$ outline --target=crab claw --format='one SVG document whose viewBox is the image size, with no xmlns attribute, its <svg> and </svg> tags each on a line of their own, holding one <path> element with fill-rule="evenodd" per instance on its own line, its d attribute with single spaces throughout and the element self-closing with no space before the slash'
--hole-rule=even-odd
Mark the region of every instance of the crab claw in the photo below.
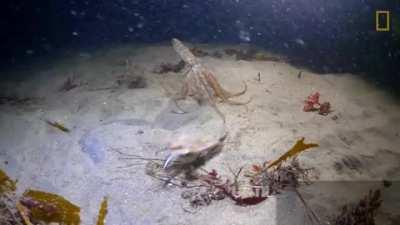
<svg viewBox="0 0 400 225">
<path fill-rule="evenodd" d="M 168 168 L 169 166 L 173 164 L 174 160 L 175 162 L 176 160 L 179 156 L 179 155 L 171 153 L 167 158 L 165 161 L 163 168 L 164 170 Z"/>
<path fill-rule="evenodd" d="M 173 151 L 170 153 L 165 161 L 164 166 L 163 164 L 163 169 L 167 169 L 182 156 L 187 154 L 188 153 L 187 149 L 183 149 L 181 150 L 177 150 Z"/>
</svg>

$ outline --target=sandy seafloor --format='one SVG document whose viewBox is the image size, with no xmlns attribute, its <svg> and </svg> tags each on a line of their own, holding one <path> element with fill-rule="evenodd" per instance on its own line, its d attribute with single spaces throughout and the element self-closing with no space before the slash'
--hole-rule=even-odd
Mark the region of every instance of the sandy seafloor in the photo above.
<svg viewBox="0 0 400 225">
<path fill-rule="evenodd" d="M 38 98 L 33 104 L 12 106 L 6 104 L 0 106 L 0 168 L 6 171 L 11 178 L 18 179 L 18 193 L 30 188 L 59 194 L 81 207 L 82 225 L 95 224 L 97 212 L 103 196 L 109 196 L 109 211 L 106 221 L 108 225 L 142 224 L 189 225 L 211 224 L 216 225 L 307 224 L 302 205 L 295 195 L 285 194 L 271 197 L 259 205 L 244 207 L 234 205 L 230 199 L 214 201 L 211 205 L 194 209 L 190 213 L 184 210 L 188 203 L 180 197 L 181 190 L 176 187 L 162 187 L 161 183 L 146 175 L 144 165 L 129 166 L 132 162 L 119 159 L 115 149 L 128 153 L 151 157 L 164 158 L 168 152 L 162 150 L 167 144 L 183 133 L 200 137 L 219 135 L 223 130 L 222 122 L 211 108 L 198 108 L 188 100 L 186 105 L 191 109 L 191 113 L 183 115 L 172 114 L 168 92 L 178 91 L 184 76 L 180 73 L 154 74 L 153 68 L 163 62 L 178 63 L 178 56 L 168 44 L 141 46 L 133 45 L 118 46 L 89 53 L 73 52 L 50 63 L 46 61 L 15 72 L 26 78 L 1 82 L 1 94 L 5 96 L 14 95 Z M 311 207 L 322 217 L 338 213 L 340 205 L 360 199 L 370 188 L 382 187 L 382 179 L 394 181 L 391 187 L 383 189 L 384 203 L 378 215 L 378 224 L 400 224 L 400 206 L 400 162 L 400 101 L 355 75 L 349 74 L 317 74 L 302 68 L 297 68 L 285 62 L 259 61 L 238 61 L 224 54 L 223 58 L 203 57 L 202 62 L 215 72 L 216 77 L 225 88 L 232 91 L 241 90 L 244 80 L 248 86 L 248 93 L 236 99 L 243 101 L 253 98 L 247 107 L 218 104 L 219 109 L 225 114 L 228 137 L 222 151 L 204 166 L 208 169 L 215 169 L 228 175 L 228 167 L 236 168 L 275 159 L 285 152 L 302 136 L 308 142 L 318 143 L 320 147 L 302 153 L 298 159 L 304 167 L 314 167 L 318 178 L 315 183 L 300 189 Z M 322 101 L 330 101 L 334 112 L 327 116 L 303 112 L 303 100 L 314 91 L 320 91 Z M 124 74 L 131 76 L 143 76 L 148 84 L 144 89 L 130 89 L 123 85 L 116 89 L 97 90 L 102 88 L 115 86 L 118 77 Z M 59 88 L 71 73 L 76 73 L 76 81 L 82 85 L 67 92 L 60 92 Z M 66 134 L 46 124 L 43 119 L 61 122 L 72 130 Z M 238 46 L 215 46 L 197 45 L 208 51 Z M 82 150 L 85 144 L 93 147 L 92 155 Z M 125 63 L 127 59 L 131 62 L 131 68 L 127 74 Z M 256 80 L 259 72 L 262 81 Z M 301 78 L 296 75 L 303 70 Z"/>
</svg>

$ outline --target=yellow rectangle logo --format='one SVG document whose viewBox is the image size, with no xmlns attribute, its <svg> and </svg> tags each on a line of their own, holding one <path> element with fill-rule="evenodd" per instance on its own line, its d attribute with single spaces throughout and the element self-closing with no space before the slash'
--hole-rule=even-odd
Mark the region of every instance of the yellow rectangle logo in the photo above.
<svg viewBox="0 0 400 225">
<path fill-rule="evenodd" d="M 376 31 L 379 32 L 388 32 L 390 29 L 390 11 L 387 11 L 380 10 L 376 11 Z M 383 16 L 384 20 L 382 22 L 381 19 Z"/>
</svg>

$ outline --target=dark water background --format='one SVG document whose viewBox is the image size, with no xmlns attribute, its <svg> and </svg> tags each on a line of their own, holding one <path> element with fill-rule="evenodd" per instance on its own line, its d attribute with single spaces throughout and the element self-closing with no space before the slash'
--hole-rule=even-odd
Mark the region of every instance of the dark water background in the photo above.
<svg viewBox="0 0 400 225">
<path fill-rule="evenodd" d="M 18 0 L 3 4 L 1 24 L 1 69 L 7 69 L 26 64 L 41 56 L 47 56 L 71 49 L 79 49 L 88 51 L 118 43 L 152 43 L 168 41 L 174 36 L 186 41 L 197 43 L 248 43 L 289 57 L 292 63 L 301 65 L 320 73 L 347 72 L 362 74 L 373 82 L 395 90 L 400 88 L 400 1 L 396 0 L 234 0 L 72 0 L 58 0 L 24 1 Z M 375 10 L 391 10 L 391 30 L 387 32 L 375 32 Z"/>
</svg>

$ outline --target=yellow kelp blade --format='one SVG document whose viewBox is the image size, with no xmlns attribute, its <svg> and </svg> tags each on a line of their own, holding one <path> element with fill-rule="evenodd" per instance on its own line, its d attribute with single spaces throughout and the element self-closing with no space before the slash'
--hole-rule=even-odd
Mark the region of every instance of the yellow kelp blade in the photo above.
<svg viewBox="0 0 400 225">
<path fill-rule="evenodd" d="M 10 179 L 6 173 L 2 170 L 0 168 L 0 194 L 11 192 L 14 192 L 16 189 L 16 182 Z"/>
<path fill-rule="evenodd" d="M 35 190 L 27 190 L 22 196 L 30 199 L 36 203 L 36 205 L 29 209 L 31 213 L 31 219 L 42 221 L 48 223 L 55 222 L 64 225 L 80 225 L 80 208 L 70 202 L 64 198 L 58 195 Z"/>
<path fill-rule="evenodd" d="M 108 198 L 106 197 L 105 196 L 101 204 L 98 216 L 96 225 L 105 225 L 105 218 L 107 214 L 108 202 Z"/>
<path fill-rule="evenodd" d="M 58 122 L 52 122 L 48 120 L 45 120 L 45 122 L 49 125 L 58 129 L 64 132 L 68 133 L 71 131 L 67 128 L 62 124 Z"/>
<path fill-rule="evenodd" d="M 277 165 L 291 157 L 292 157 L 300 153 L 301 152 L 306 150 L 310 148 L 317 147 L 320 145 L 312 143 L 308 144 L 305 144 L 304 142 L 304 138 L 303 138 L 299 140 L 298 140 L 296 144 L 288 151 L 276 160 L 269 164 L 267 168 L 270 168 Z"/>
</svg>

